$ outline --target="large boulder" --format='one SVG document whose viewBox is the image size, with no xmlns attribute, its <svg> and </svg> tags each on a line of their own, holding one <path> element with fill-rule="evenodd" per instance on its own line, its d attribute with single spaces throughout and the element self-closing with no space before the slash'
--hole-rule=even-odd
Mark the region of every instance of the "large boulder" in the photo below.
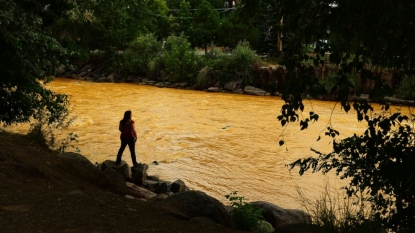
<svg viewBox="0 0 415 233">
<path fill-rule="evenodd" d="M 75 163 L 82 164 L 84 164 L 86 166 L 90 166 L 90 165 L 94 166 L 87 158 L 82 155 L 78 153 L 70 152 L 66 152 L 64 153 L 58 154 L 58 157 L 62 158 L 66 160 L 70 160 Z"/>
<path fill-rule="evenodd" d="M 303 211 L 299 210 L 291 209 L 284 209 L 272 203 L 262 201 L 250 202 L 256 208 L 264 210 L 262 213 L 265 220 L 271 224 L 275 229 L 277 229 L 285 225 L 298 224 L 311 224 L 311 216 Z"/>
<path fill-rule="evenodd" d="M 121 174 L 125 179 L 127 181 L 131 180 L 131 170 L 128 164 L 124 161 L 121 162 L 121 164 L 116 164 L 115 161 L 109 160 L 105 160 L 101 165 L 101 170 L 104 171 L 109 168 L 113 169 Z"/>
<path fill-rule="evenodd" d="M 189 191 L 187 192 L 177 193 L 168 197 L 164 200 L 162 202 L 167 210 L 171 213 L 178 217 L 190 220 L 191 219 L 197 217 L 205 217 L 210 219 L 216 223 L 220 224 L 226 227 L 232 227 L 234 226 L 230 215 L 225 208 L 223 204 L 216 199 L 200 191 Z"/>
<path fill-rule="evenodd" d="M 218 92 L 222 89 L 219 87 L 210 87 L 206 90 L 209 92 Z"/>
<path fill-rule="evenodd" d="M 156 192 L 156 189 L 160 182 L 155 180 L 150 179 L 146 179 L 144 182 L 143 187 L 153 192 Z"/>
<path fill-rule="evenodd" d="M 110 190 L 115 193 L 117 194 L 124 195 L 128 193 L 128 190 L 125 179 L 121 174 L 113 169 L 106 169 L 105 168 L 104 173 L 109 177 L 111 185 Z"/>
<path fill-rule="evenodd" d="M 160 194 L 165 194 L 169 192 L 170 192 L 171 182 L 165 181 L 161 181 L 163 182 L 159 182 L 157 186 L 156 185 L 155 193 Z"/>
<path fill-rule="evenodd" d="M 167 86 L 165 82 L 157 82 L 154 86 L 156 87 L 163 88 Z"/>
<path fill-rule="evenodd" d="M 109 184 L 109 178 L 89 161 L 87 158 L 80 154 L 71 152 L 65 152 L 67 153 L 62 153 L 57 156 L 62 159 L 63 165 L 62 169 L 67 171 L 75 176 L 96 184 L 99 186 L 103 186 Z"/>
<path fill-rule="evenodd" d="M 157 195 L 147 200 L 150 202 L 156 202 L 161 201 L 167 198 L 168 198 L 169 195 L 165 194 L 157 194 Z"/>
<path fill-rule="evenodd" d="M 57 155 L 62 161 L 62 170 L 67 172 L 73 175 L 75 179 L 81 179 L 88 182 L 98 186 L 99 187 L 113 192 L 121 195 L 125 195 L 127 190 L 125 182 L 111 178 L 115 175 L 107 172 L 103 172 L 89 161 L 87 158 L 80 154 L 71 152 L 67 152 Z"/>
<path fill-rule="evenodd" d="M 183 89 L 187 87 L 188 87 L 188 83 L 186 82 L 179 82 L 181 83 L 177 83 L 175 84 L 177 88 L 182 88 Z"/>
<path fill-rule="evenodd" d="M 59 77 L 65 73 L 66 71 L 66 67 L 63 65 L 61 65 L 55 72 L 55 76 Z"/>
<path fill-rule="evenodd" d="M 129 182 L 126 182 L 126 184 L 128 188 L 128 194 L 136 198 L 140 198 L 142 199 L 149 200 L 158 195 L 146 189 Z"/>
<path fill-rule="evenodd" d="M 174 181 L 171 185 L 170 187 L 170 191 L 174 193 L 180 192 L 184 192 L 189 190 L 185 184 L 184 181 L 183 181 L 179 179 L 179 180 Z"/>
<path fill-rule="evenodd" d="M 111 74 L 106 77 L 106 78 L 108 82 L 115 82 L 115 75 L 113 74 Z"/>
<path fill-rule="evenodd" d="M 228 82 L 226 83 L 225 83 L 223 88 L 228 91 L 232 91 L 236 90 L 239 86 L 240 85 L 239 82 Z"/>
<path fill-rule="evenodd" d="M 258 88 L 251 86 L 245 86 L 243 93 L 246 94 L 252 95 L 265 96 L 269 96 L 270 94 L 271 93 L 267 92 L 266 91 L 259 88 Z"/>
<path fill-rule="evenodd" d="M 147 171 L 149 167 L 147 164 L 139 164 L 134 167 L 131 168 L 131 174 L 132 172 L 131 180 L 133 183 L 139 186 L 143 186 L 145 180 L 147 176 Z"/>
</svg>

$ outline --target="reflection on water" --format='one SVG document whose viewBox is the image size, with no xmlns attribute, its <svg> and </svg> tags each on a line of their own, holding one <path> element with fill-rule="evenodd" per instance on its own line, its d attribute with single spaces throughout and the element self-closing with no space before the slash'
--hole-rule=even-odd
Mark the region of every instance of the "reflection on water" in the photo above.
<svg viewBox="0 0 415 233">
<path fill-rule="evenodd" d="M 240 195 L 252 201 L 260 200 L 272 202 L 285 208 L 298 208 L 296 185 L 306 194 L 317 198 L 329 179 L 330 185 L 342 185 L 336 177 L 317 174 L 306 174 L 300 177 L 296 171 L 289 172 L 285 165 L 297 159 L 315 155 L 310 150 L 310 146 L 323 152 L 328 152 L 331 146 L 330 139 L 323 136 L 333 110 L 334 116 L 330 125 L 345 136 L 364 131 L 365 124 L 357 122 L 355 114 L 346 114 L 332 102 L 311 101 L 306 103 L 306 113 L 313 111 L 320 115 L 319 121 L 310 125 L 308 130 L 300 131 L 299 125 L 290 125 L 284 130 L 276 119 L 283 101 L 276 97 L 261 97 L 222 93 L 209 93 L 197 91 L 170 89 L 161 89 L 154 87 L 131 84 L 93 83 L 67 79 L 57 79 L 47 86 L 54 91 L 70 95 L 73 109 L 72 113 L 77 117 L 69 131 L 79 135 L 79 149 L 92 162 L 102 162 L 108 159 L 115 160 L 119 144 L 118 123 L 126 110 L 132 110 L 138 136 L 138 142 L 136 148 L 138 161 L 149 164 L 149 174 L 158 176 L 162 179 L 170 181 L 181 179 L 192 189 L 201 190 L 226 203 L 225 195 L 237 190 Z M 123 160 L 131 164 L 129 151 L 125 150 Z M 287 142 L 283 147 L 278 146 L 278 141 L 282 138 Z M 12 130 L 23 132 L 28 128 L 21 126 Z M 158 161 L 160 165 L 153 165 L 152 161 Z M 323 137 L 320 141 L 316 141 L 319 135 Z"/>
</svg>

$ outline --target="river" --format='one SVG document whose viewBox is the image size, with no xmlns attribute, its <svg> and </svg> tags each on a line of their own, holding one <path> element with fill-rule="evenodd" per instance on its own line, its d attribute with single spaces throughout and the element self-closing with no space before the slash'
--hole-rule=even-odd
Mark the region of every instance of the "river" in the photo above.
<svg viewBox="0 0 415 233">
<path fill-rule="evenodd" d="M 288 171 L 286 164 L 305 157 L 314 156 L 311 147 L 326 153 L 331 149 L 331 140 L 323 135 L 333 111 L 332 127 L 340 132 L 340 138 L 364 131 L 365 124 L 356 120 L 356 115 L 344 113 L 334 102 L 306 101 L 305 114 L 312 110 L 320 115 L 319 121 L 310 125 L 308 130 L 301 131 L 298 124 L 289 125 L 283 132 L 283 128 L 276 118 L 283 102 L 279 97 L 265 96 L 250 96 L 238 94 L 220 93 L 161 88 L 150 86 L 122 83 L 94 83 L 76 80 L 59 78 L 48 84 L 48 88 L 58 93 L 64 93 L 71 96 L 72 114 L 78 116 L 69 130 L 79 136 L 77 147 L 92 163 L 115 159 L 119 144 L 118 123 L 126 110 L 132 110 L 139 139 L 136 148 L 138 161 L 149 165 L 148 174 L 157 176 L 161 179 L 171 181 L 182 179 L 190 189 L 201 190 L 227 204 L 224 195 L 234 191 L 251 201 L 261 200 L 271 202 L 285 208 L 300 208 L 297 191 L 297 187 L 311 199 L 318 197 L 326 185 L 337 186 L 344 184 L 333 175 L 327 175 L 306 173 L 303 177 L 298 175 L 298 170 Z M 131 158 L 127 147 L 122 159 L 131 165 Z M 26 133 L 27 127 L 20 126 L 11 129 L 17 132 Z M 280 139 L 284 139 L 286 143 L 282 146 L 277 145 Z M 160 165 L 154 165 L 152 161 L 157 161 Z M 323 139 L 317 141 L 319 134 Z"/>
</svg>

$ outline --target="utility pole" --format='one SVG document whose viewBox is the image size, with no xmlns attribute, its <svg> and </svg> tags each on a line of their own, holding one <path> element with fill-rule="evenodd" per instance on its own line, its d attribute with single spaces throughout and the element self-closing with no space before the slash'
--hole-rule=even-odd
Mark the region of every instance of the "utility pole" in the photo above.
<svg viewBox="0 0 415 233">
<path fill-rule="evenodd" d="M 283 42 L 282 40 L 283 36 L 282 30 L 280 30 L 278 31 L 277 46 L 277 50 L 281 52 L 282 52 Z M 282 28 L 283 24 L 283 16 L 280 21 L 280 28 Z"/>
</svg>

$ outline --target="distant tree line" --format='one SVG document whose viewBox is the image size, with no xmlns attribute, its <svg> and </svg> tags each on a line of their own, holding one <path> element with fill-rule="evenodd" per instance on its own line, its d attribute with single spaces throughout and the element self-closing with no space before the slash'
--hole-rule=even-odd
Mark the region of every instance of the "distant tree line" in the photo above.
<svg viewBox="0 0 415 233">
<path fill-rule="evenodd" d="M 158 41 L 166 40 L 169 35 L 184 36 L 191 42 L 191 48 L 200 47 L 206 50 L 209 44 L 225 44 L 234 49 L 241 39 L 249 40 L 249 27 L 244 31 L 244 26 L 238 26 L 238 39 L 230 39 L 233 32 L 228 19 L 236 18 L 240 9 L 220 15 L 214 8 L 223 8 L 225 2 L 219 0 L 203 1 L 199 0 L 185 1 L 175 1 L 155 0 L 151 1 L 133 0 L 106 0 L 96 1 L 92 0 L 80 1 L 65 0 L 51 1 L 43 0 L 39 1 L 21 0 L 17 1 L 5 0 L 0 0 L 0 38 L 1 46 L 0 69 L 2 76 L 0 121 L 5 124 L 10 124 L 29 121 L 31 117 L 35 116 L 38 109 L 48 110 L 54 116 L 65 109 L 68 102 L 66 96 L 53 93 L 44 88 L 42 84 L 50 81 L 51 76 L 60 64 L 70 65 L 89 57 L 93 51 L 99 51 L 103 56 L 104 61 L 116 69 L 119 57 L 118 53 L 127 49 L 130 44 L 140 36 L 152 33 Z M 233 19 L 232 23 L 237 24 L 239 20 Z M 179 11 L 170 11 L 170 9 L 182 9 Z M 188 9 L 198 9 L 192 12 Z M 223 36 L 219 35 L 222 29 Z M 222 27 L 221 20 L 225 22 Z"/>
</svg>

